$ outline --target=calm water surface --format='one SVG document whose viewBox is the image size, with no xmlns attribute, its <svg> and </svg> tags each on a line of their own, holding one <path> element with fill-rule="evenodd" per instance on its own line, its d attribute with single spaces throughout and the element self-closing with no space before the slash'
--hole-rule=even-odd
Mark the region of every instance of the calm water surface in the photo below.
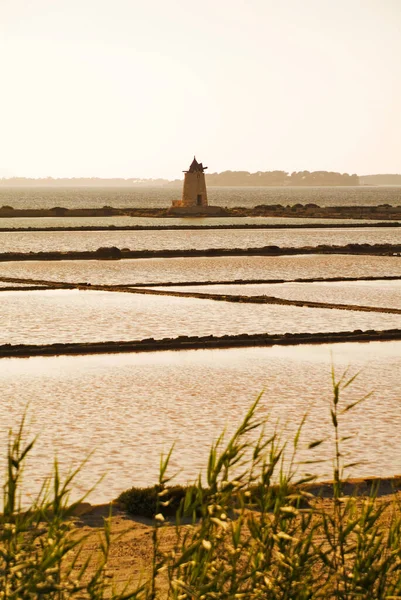
<svg viewBox="0 0 401 600">
<path fill-rule="evenodd" d="M 362 243 L 377 244 L 385 243 L 396 244 L 401 243 L 401 228 L 379 228 L 335 229 L 252 230 L 158 231 L 139 231 L 59 232 L 8 232 L 0 233 L 0 252 L 80 251 L 91 251 L 103 246 L 113 246 L 135 250 L 196 249 L 219 248 L 247 248 L 271 245 L 286 247 L 316 246 L 321 244 L 340 245 L 351 243 L 364 244 Z"/>
<path fill-rule="evenodd" d="M 29 188 L 10 188 L 0 187 L 0 206 L 9 205 L 15 208 L 51 208 L 57 206 L 69 208 L 110 206 L 117 207 L 169 207 L 172 201 L 181 198 L 182 189 L 180 186 L 152 187 L 139 186 L 130 188 L 90 188 L 86 187 L 72 188 L 41 187 Z M 401 187 L 372 187 L 366 186 L 352 187 L 218 187 L 208 186 L 208 204 L 230 207 L 239 206 L 251 207 L 261 204 L 279 204 L 314 203 L 322 206 L 349 205 L 378 205 L 386 203 L 396 205 L 401 203 Z"/>
<path fill-rule="evenodd" d="M 356 436 L 348 445 L 354 459 L 362 462 L 351 472 L 355 476 L 387 476 L 401 473 L 401 454 L 399 443 L 401 432 L 401 341 L 366 344 L 349 344 L 172 352 L 137 354 L 0 360 L 2 389 L 0 442 L 3 449 L 3 469 L 8 427 L 16 426 L 28 402 L 32 434 L 40 433 L 33 457 L 33 469 L 24 477 L 31 493 L 38 490 L 56 452 L 63 470 L 77 466 L 91 451 L 95 451 L 79 480 L 78 490 L 87 488 L 108 472 L 91 498 L 95 503 L 110 500 L 123 490 L 133 485 L 153 485 L 157 479 L 160 452 L 165 452 L 176 442 L 170 473 L 179 471 L 178 482 L 192 481 L 205 464 L 209 445 L 226 426 L 230 434 L 259 392 L 265 390 L 259 413 L 271 416 L 270 431 L 278 418 L 290 438 L 306 410 L 311 412 L 302 438 L 300 459 L 333 457 L 332 442 L 326 442 L 313 453 L 305 449 L 308 442 L 331 435 L 329 405 L 331 395 L 330 372 L 333 361 L 339 376 L 351 364 L 350 375 L 360 372 L 356 382 L 344 392 L 343 401 L 351 402 L 373 390 L 373 395 L 362 406 L 348 413 L 340 425 L 342 434 Z M 330 478 L 330 464 L 314 466 L 321 478 Z"/>
<path fill-rule="evenodd" d="M 198 217 L 176 218 L 161 218 L 116 216 L 114 217 L 34 217 L 0 218 L 0 228 L 37 228 L 66 227 L 99 226 L 150 226 L 154 227 L 167 226 L 184 226 L 189 228 L 193 226 L 220 225 L 224 226 L 235 225 L 245 225 L 256 224 L 260 225 L 321 224 L 350 224 L 383 223 L 383 220 L 338 219 L 321 219 L 281 217 L 222 217 L 204 218 Z"/>
<path fill-rule="evenodd" d="M 385 276 L 386 275 L 401 276 L 401 257 L 360 256 L 344 255 L 300 255 L 271 257 L 256 256 L 248 257 L 211 257 L 101 261 L 66 261 L 48 262 L 44 261 L 6 262 L 0 263 L 0 277 L 32 278 L 71 282 L 89 282 L 95 284 L 113 284 L 132 285 L 136 283 L 202 281 L 226 281 L 244 279 L 292 279 L 296 278 Z"/>
<path fill-rule="evenodd" d="M 193 480 L 206 461 L 208 447 L 226 425 L 229 433 L 261 390 L 266 390 L 260 409 L 263 414 L 271 413 L 272 425 L 278 419 L 291 437 L 306 409 L 311 409 L 303 447 L 310 441 L 330 434 L 328 404 L 330 396 L 330 366 L 333 359 L 339 373 L 351 364 L 351 373 L 362 371 L 354 385 L 346 391 L 349 402 L 373 389 L 375 394 L 363 406 L 348 414 L 343 434 L 354 433 L 358 436 L 350 443 L 354 459 L 362 461 L 352 475 L 391 475 L 401 473 L 401 454 L 398 441 L 401 433 L 401 342 L 169 352 L 117 355 L 18 359 L 0 359 L 0 378 L 2 385 L 0 441 L 5 455 L 8 427 L 15 426 L 30 401 L 31 432 L 41 434 L 33 456 L 33 473 L 25 478 L 31 493 L 39 488 L 56 451 L 63 470 L 76 466 L 95 448 L 96 452 L 79 480 L 78 489 L 87 489 L 108 471 L 92 500 L 99 502 L 110 500 L 131 485 L 151 485 L 156 481 L 160 452 L 177 443 L 171 466 L 172 472 L 179 470 L 178 482 Z M 21 292 L 0 292 L 0 343 L 38 343 L 116 340 L 252 332 L 331 331 L 401 327 L 401 316 L 325 309 L 236 304 L 196 299 L 100 292 L 57 291 Z M 401 276 L 401 257 L 327 256 L 184 258 L 111 261 L 14 262 L 0 263 L 0 277 L 21 277 L 60 281 L 123 284 L 220 280 L 319 277 Z M 325 244 L 333 236 L 359 236 L 359 230 L 312 231 L 238 232 L 173 232 L 144 232 L 140 235 L 117 232 L 102 234 L 22 234 L 0 235 L 0 248 L 15 250 L 18 243 L 31 250 L 52 240 L 55 250 L 75 240 L 100 246 L 140 244 L 171 244 L 171 240 L 196 247 L 197 243 L 248 245 L 281 244 L 265 236 L 270 233 L 294 240 L 308 237 L 312 246 L 321 235 Z M 210 286 L 210 290 L 228 293 L 262 293 L 291 298 L 400 307 L 400 283 L 386 281 L 326 284 L 289 284 L 269 286 Z M 221 204 L 246 204 L 289 202 L 398 204 L 401 189 L 372 188 L 273 190 L 219 189 Z M 115 190 L 26 190 L 22 196 L 14 189 L 7 200 L 0 189 L 0 203 L 16 206 L 64 206 L 143 205 L 144 190 Z M 399 237 L 398 230 L 363 230 L 361 241 L 372 243 L 372 235 Z M 327 442 L 311 455 L 303 449 L 300 458 L 330 458 L 333 451 Z M 159 187 L 146 197 L 149 205 L 167 202 Z M 323 478 L 330 478 L 329 467 L 321 464 L 315 470 Z"/>
<path fill-rule="evenodd" d="M 251 296 L 265 295 L 294 300 L 304 300 L 333 303 L 354 304 L 358 305 L 384 307 L 401 309 L 401 281 L 394 281 L 379 280 L 373 281 L 330 282 L 324 283 L 315 282 L 311 283 L 261 284 L 187 286 L 181 286 L 156 289 L 162 289 L 182 291 L 191 291 L 203 293 L 240 295 Z"/>
<path fill-rule="evenodd" d="M 80 342 L 118 340 L 135 340 L 153 337 L 157 339 L 182 335 L 213 335 L 255 333 L 317 332 L 401 328 L 401 315 L 357 312 L 343 310 L 232 303 L 209 300 L 110 292 L 57 290 L 53 291 L 13 291 L 0 293 L 0 343 L 31 343 Z"/>
</svg>

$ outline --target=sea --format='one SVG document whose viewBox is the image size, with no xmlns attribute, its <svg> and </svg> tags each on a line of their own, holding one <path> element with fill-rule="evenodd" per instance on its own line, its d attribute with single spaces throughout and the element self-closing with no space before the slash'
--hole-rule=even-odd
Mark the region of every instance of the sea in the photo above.
<svg viewBox="0 0 401 600">
<path fill-rule="evenodd" d="M 68 208 L 81 208 L 85 207 L 98 208 L 105 206 L 124 208 L 162 208 L 170 206 L 172 201 L 181 198 L 181 188 L 177 186 L 160 186 L 150 187 L 138 185 L 134 187 L 103 188 L 99 187 L 61 188 L 55 186 L 26 188 L 0 186 L 0 206 L 11 206 L 18 209 L 63 207 Z M 226 207 L 251 207 L 263 204 L 279 204 L 286 205 L 314 203 L 320 206 L 361 205 L 377 205 L 382 204 L 401 205 L 401 187 L 377 187 L 369 186 L 347 187 L 330 187 L 208 187 L 208 204 Z"/>
</svg>

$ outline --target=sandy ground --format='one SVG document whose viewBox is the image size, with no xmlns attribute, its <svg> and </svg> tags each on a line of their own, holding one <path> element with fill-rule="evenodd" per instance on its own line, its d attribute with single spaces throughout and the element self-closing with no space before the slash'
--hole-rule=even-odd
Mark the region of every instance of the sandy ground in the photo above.
<svg viewBox="0 0 401 600">
<path fill-rule="evenodd" d="M 133 516 L 113 506 L 113 513 L 111 519 L 111 549 L 107 572 L 108 576 L 113 579 L 119 591 L 127 584 L 131 590 L 150 573 L 152 558 L 152 520 Z M 95 564 L 100 557 L 99 542 L 105 519 L 109 518 L 110 505 L 93 506 L 86 504 L 82 506 L 82 513 L 76 517 L 74 535 L 86 535 L 83 549 L 81 565 L 90 554 Z M 175 527 L 166 523 L 160 530 L 161 548 L 165 550 L 172 548 L 175 538 Z M 386 502 L 393 500 L 398 504 L 398 509 L 401 510 L 401 491 L 393 493 L 389 484 L 383 486 L 377 502 Z M 326 512 L 331 510 L 333 503 L 324 490 L 320 489 L 324 497 L 316 500 L 316 508 L 324 508 Z M 389 512 L 384 514 L 381 520 L 382 526 L 386 527 L 390 517 Z M 163 597 L 163 584 L 161 580 L 161 592 Z"/>
<path fill-rule="evenodd" d="M 113 507 L 111 522 L 111 550 L 108 563 L 107 573 L 116 585 L 118 592 L 128 584 L 129 589 L 134 589 L 136 585 L 144 580 L 146 574 L 150 572 L 152 561 L 152 521 L 146 518 L 134 517 L 125 512 Z M 104 521 L 109 518 L 110 506 L 106 505 L 92 506 L 88 504 L 83 506 L 83 512 L 75 521 L 76 528 L 73 535 L 85 536 L 82 555 L 79 564 L 82 565 L 89 555 L 94 560 L 90 570 L 94 570 L 97 560 L 101 559 L 100 544 L 100 539 L 103 533 Z M 175 537 L 175 530 L 173 526 L 166 525 L 160 532 L 162 548 L 167 549 L 173 545 Z"/>
</svg>

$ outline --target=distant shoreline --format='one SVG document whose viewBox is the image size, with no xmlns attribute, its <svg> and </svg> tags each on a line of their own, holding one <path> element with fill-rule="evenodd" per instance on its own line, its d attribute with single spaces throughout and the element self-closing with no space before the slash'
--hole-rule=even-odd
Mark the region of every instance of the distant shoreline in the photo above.
<svg viewBox="0 0 401 600">
<path fill-rule="evenodd" d="M 306 170 L 290 173 L 284 170 L 250 172 L 246 171 L 235 171 L 227 170 L 219 173 L 212 172 L 206 173 L 206 184 L 211 187 L 348 187 L 371 186 L 401 186 L 401 174 L 383 174 L 361 175 L 328 171 L 310 171 Z M 49 177 L 38 178 L 13 176 L 15 177 L 0 178 L 0 187 L 120 187 L 124 188 L 153 187 L 178 187 L 183 185 L 183 179 L 147 178 L 130 177 L 124 178 L 78 177 L 61 177 L 57 178 Z"/>
<path fill-rule="evenodd" d="M 100 180 L 99 183 L 83 183 L 76 181 L 59 183 L 40 181 L 29 181 L 25 183 L 10 183 L 4 180 L 0 179 L 0 189 L 94 189 L 118 189 L 133 190 L 151 188 L 155 188 L 174 189 L 181 190 L 183 184 L 183 180 L 171 181 L 167 181 L 160 183 L 151 181 L 143 183 L 125 183 L 111 182 Z M 327 188 L 353 188 L 357 189 L 364 188 L 396 188 L 401 187 L 401 183 L 361 183 L 356 185 L 352 185 L 347 183 L 341 184 L 316 184 L 278 185 L 239 183 L 216 184 L 207 182 L 207 188 L 249 188 L 284 189 Z"/>
<path fill-rule="evenodd" d="M 357 206 L 342 205 L 338 206 L 320 206 L 313 203 L 303 204 L 297 203 L 292 205 L 274 204 L 261 204 L 250 208 L 244 207 L 220 208 L 219 213 L 215 215 L 206 217 L 211 219 L 225 217 L 272 217 L 309 218 L 352 219 L 401 220 L 401 205 L 382 204 L 374 206 L 361 205 Z M 8 205 L 0 207 L 0 218 L 15 218 L 72 217 L 76 218 L 83 217 L 111 217 L 116 216 L 158 218 L 173 218 L 177 216 L 169 213 L 169 207 L 164 208 L 132 207 L 122 208 L 107 206 L 100 208 L 67 208 L 60 206 L 47 209 L 43 208 L 31 209 L 17 209 Z M 205 215 L 193 213 L 189 215 L 181 215 L 181 218 L 196 218 L 200 216 L 206 219 Z"/>
</svg>

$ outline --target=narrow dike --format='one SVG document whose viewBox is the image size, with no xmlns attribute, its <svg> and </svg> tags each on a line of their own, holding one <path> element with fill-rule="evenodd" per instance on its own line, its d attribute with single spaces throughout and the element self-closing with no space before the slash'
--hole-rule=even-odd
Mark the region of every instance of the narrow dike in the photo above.
<svg viewBox="0 0 401 600">
<path fill-rule="evenodd" d="M 201 299 L 237 303 L 263 304 L 317 308 L 358 311 L 363 312 L 375 312 L 393 314 L 401 314 L 401 309 L 350 304 L 345 304 L 321 302 L 304 300 L 294 300 L 271 296 L 262 295 L 257 296 L 232 295 L 189 292 L 166 291 L 142 288 L 137 289 L 133 288 L 129 289 L 125 288 L 120 291 L 127 292 L 154 295 L 165 295 L 169 296 Z M 116 291 L 116 289 L 105 288 L 102 286 L 91 286 L 91 289 L 105 289 L 109 291 Z"/>
<path fill-rule="evenodd" d="M 382 228 L 396 228 L 401 227 L 401 223 L 396 221 L 367 223 L 302 223 L 278 224 L 260 223 L 238 224 L 206 225 L 107 225 L 56 226 L 42 227 L 0 227 L 0 233 L 25 232 L 41 232 L 76 231 L 88 232 L 95 231 L 188 231 L 211 230 L 272 230 L 295 229 L 329 229 Z"/>
<path fill-rule="evenodd" d="M 140 282 L 106 285 L 110 290 L 119 291 L 126 288 L 183 287 L 200 286 L 223 285 L 267 284 L 296 283 L 311 283 L 316 282 L 320 283 L 341 282 L 374 281 L 394 281 L 401 280 L 401 275 L 390 275 L 370 276 L 353 277 L 340 276 L 324 278 L 325 277 L 284 279 L 245 279 L 223 280 L 178 281 L 156 282 Z M 42 280 L 27 278 L 21 278 L 5 276 L 0 276 L 0 282 L 15 283 L 20 283 L 27 285 L 48 286 L 49 289 L 54 288 L 60 288 L 73 289 L 80 285 L 82 286 L 85 284 L 64 282 L 52 280 Z M 88 290 L 92 288 L 92 284 L 87 283 Z M 24 286 L 21 290 L 26 289 Z"/>
<path fill-rule="evenodd" d="M 170 281 L 166 282 L 135 283 L 111 286 L 109 287 L 131 287 L 138 288 L 142 287 L 146 288 L 159 287 L 183 287 L 200 286 L 223 285 L 272 284 L 293 283 L 318 283 L 370 281 L 382 281 L 380 280 L 392 281 L 401 279 L 401 275 L 383 275 L 379 276 L 370 276 L 352 277 L 340 276 L 324 278 L 320 277 L 285 279 L 247 279 L 225 280 L 212 280 L 194 281 L 174 282 Z"/>
<path fill-rule="evenodd" d="M 262 204 L 251 207 L 242 207 L 220 208 L 219 213 L 216 217 L 265 217 L 318 218 L 396 220 L 401 219 L 401 205 L 382 204 L 374 206 L 368 205 L 360 205 L 320 206 L 314 203 L 301 204 L 297 203 L 292 205 L 274 204 Z M 69 208 L 57 206 L 52 208 L 22 209 L 16 209 L 11 206 L 2 206 L 0 210 L 0 218 L 41 217 L 106 217 L 121 216 L 130 217 L 174 218 L 167 208 L 147 207 L 120 207 L 104 206 L 100 208 L 91 207 Z M 197 215 L 191 213 L 192 217 Z"/>
<path fill-rule="evenodd" d="M 51 261 L 74 260 L 110 260 L 156 258 L 206 257 L 235 256 L 270 256 L 318 254 L 343 254 L 366 255 L 401 256 L 401 244 L 349 244 L 341 246 L 333 245 L 324 245 L 300 247 L 279 247 L 274 245 L 254 248 L 179 249 L 145 251 L 121 250 L 116 247 L 108 247 L 100 248 L 95 251 L 35 252 L 24 253 L 20 252 L 0 253 L 0 262 L 17 261 Z"/>
<path fill-rule="evenodd" d="M 115 341 L 80 343 L 59 343 L 40 345 L 21 344 L 17 345 L 6 344 L 0 346 L 0 357 L 23 357 L 117 353 L 201 349 L 208 349 L 262 346 L 314 344 L 401 340 L 401 329 L 396 329 L 377 331 L 373 330 L 363 331 L 359 330 L 344 332 L 316 333 L 287 333 L 279 335 L 263 334 L 246 334 L 217 336 L 180 336 L 176 338 L 166 338 L 158 340 L 152 338 L 130 341 Z"/>
<path fill-rule="evenodd" d="M 329 309 L 343 310 L 365 312 L 374 312 L 392 314 L 401 314 L 401 309 L 395 308 L 380 307 L 351 304 L 331 303 L 303 300 L 296 300 L 264 295 L 252 296 L 228 294 L 216 294 L 186 291 L 160 290 L 143 287 L 112 286 L 83 283 L 71 284 L 62 282 L 54 283 L 44 280 L 31 280 L 29 281 L 37 285 L 24 288 L 13 287 L 11 291 L 18 291 L 62 289 L 76 289 L 84 291 L 104 291 L 113 293 L 124 293 L 146 295 L 168 296 L 182 298 L 191 298 L 236 303 L 264 304 Z M 27 282 L 28 280 L 16 280 L 12 278 L 3 278 L 3 281 L 10 280 L 17 281 L 18 283 Z M 4 288 L 7 292 L 10 289 Z"/>
</svg>

